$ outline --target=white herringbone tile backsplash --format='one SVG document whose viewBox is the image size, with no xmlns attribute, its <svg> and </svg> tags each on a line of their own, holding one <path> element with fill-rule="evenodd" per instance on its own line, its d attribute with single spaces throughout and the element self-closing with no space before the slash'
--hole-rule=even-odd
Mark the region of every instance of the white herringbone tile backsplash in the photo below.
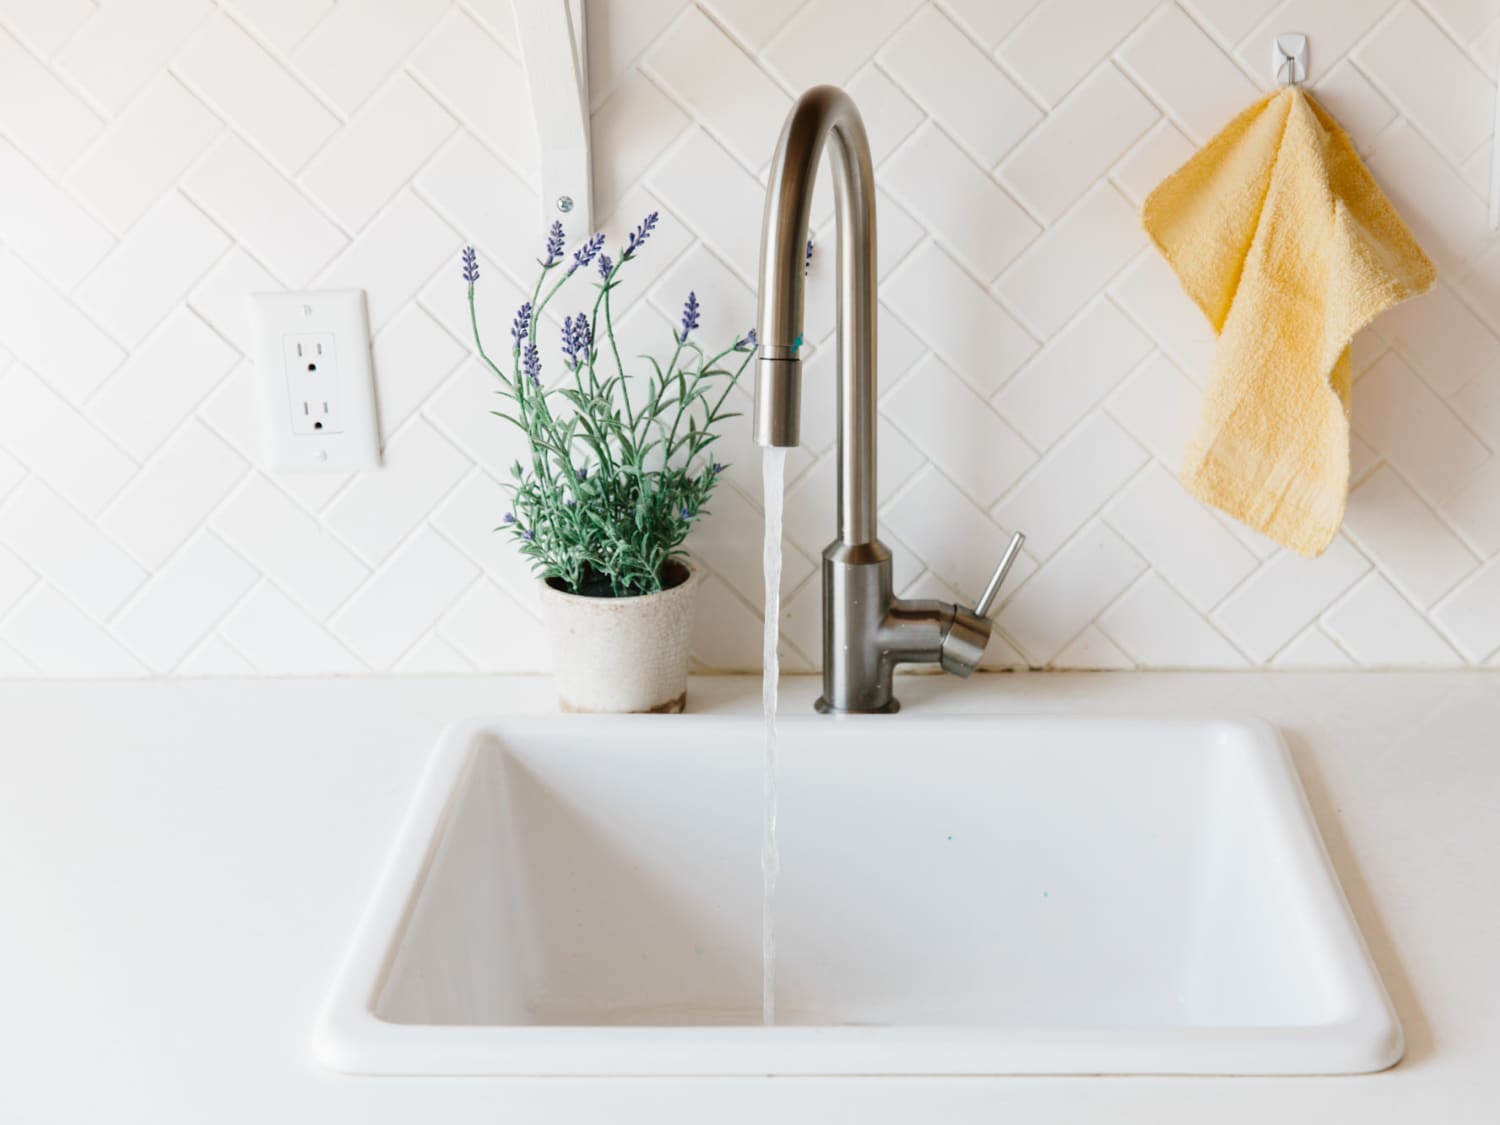
<svg viewBox="0 0 1500 1125">
<path fill-rule="evenodd" d="M 704 302 L 704 334 L 726 340 L 752 324 L 763 172 L 793 96 L 817 81 L 847 85 L 865 114 L 877 160 L 880 244 L 881 516 L 902 593 L 972 600 L 1013 527 L 1030 533 L 988 660 L 993 667 L 1500 666 L 1500 243 L 1486 225 L 1500 0 L 698 0 L 589 0 L 595 206 L 612 241 L 655 208 L 663 224 L 632 274 L 622 329 L 631 342 L 662 344 L 689 288 Z M 457 252 L 469 240 L 481 251 L 483 315 L 501 338 L 540 245 L 533 128 L 506 0 L 0 0 L 0 676 L 507 672 L 547 667 L 528 571 L 494 528 L 507 505 L 499 480 L 515 448 L 471 352 Z M 1343 534 L 1316 562 L 1293 557 L 1188 498 L 1174 477 L 1207 371 L 1212 336 L 1140 231 L 1137 209 L 1147 191 L 1270 82 L 1271 41 L 1282 30 L 1309 34 L 1313 89 L 1342 121 L 1442 273 L 1435 292 L 1385 317 L 1356 341 L 1354 489 Z M 275 476 L 262 471 L 243 295 L 261 288 L 360 287 L 368 291 L 386 465 L 362 476 Z M 812 266 L 806 447 L 789 460 L 784 650 L 792 669 L 819 659 L 817 556 L 832 530 L 832 277 L 825 253 Z M 694 652 L 704 669 L 759 667 L 759 461 L 742 418 L 724 442 L 733 468 L 693 546 L 708 570 Z M 832 246 L 831 201 L 823 190 L 816 238 Z"/>
</svg>

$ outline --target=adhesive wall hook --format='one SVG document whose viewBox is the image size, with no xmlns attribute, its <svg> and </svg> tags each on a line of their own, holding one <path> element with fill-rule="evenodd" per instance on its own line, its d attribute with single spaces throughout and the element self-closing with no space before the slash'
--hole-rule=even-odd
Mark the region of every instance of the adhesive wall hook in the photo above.
<svg viewBox="0 0 1500 1125">
<path fill-rule="evenodd" d="M 538 143 L 541 226 L 548 230 L 554 221 L 561 222 L 568 245 L 580 242 L 593 234 L 588 78 L 583 0 L 528 0 L 514 5 L 516 28 L 529 90 Z M 498 106 L 496 112 L 508 112 L 510 107 Z"/>
<path fill-rule="evenodd" d="M 1300 33 L 1283 33 L 1276 37 L 1273 47 L 1273 63 L 1276 83 L 1283 86 L 1298 85 L 1306 81 L 1308 70 L 1308 46 L 1307 35 Z"/>
</svg>

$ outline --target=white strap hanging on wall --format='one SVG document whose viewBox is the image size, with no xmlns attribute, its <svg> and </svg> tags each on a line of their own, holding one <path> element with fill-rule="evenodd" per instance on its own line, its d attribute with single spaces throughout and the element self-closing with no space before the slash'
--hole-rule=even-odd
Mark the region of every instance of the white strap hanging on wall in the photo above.
<svg viewBox="0 0 1500 1125">
<path fill-rule="evenodd" d="M 549 228 L 554 220 L 561 222 L 569 246 L 594 234 L 592 219 L 589 107 L 583 0 L 525 0 L 514 5 L 517 32 L 529 88 L 538 141 L 541 218 L 543 228 Z"/>
</svg>

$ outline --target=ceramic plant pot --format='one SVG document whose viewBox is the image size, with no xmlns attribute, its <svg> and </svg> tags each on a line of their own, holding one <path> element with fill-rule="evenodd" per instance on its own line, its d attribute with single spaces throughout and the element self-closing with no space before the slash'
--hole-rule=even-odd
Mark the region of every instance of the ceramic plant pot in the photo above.
<svg viewBox="0 0 1500 1125">
<path fill-rule="evenodd" d="M 568 593 L 542 580 L 540 598 L 550 635 L 555 676 L 561 709 L 572 713 L 678 713 L 685 707 L 688 652 L 699 585 L 699 572 L 689 564 L 676 560 L 668 564 L 668 577 L 680 580 L 662 591 L 648 595 L 618 598 L 582 596 Z"/>
</svg>

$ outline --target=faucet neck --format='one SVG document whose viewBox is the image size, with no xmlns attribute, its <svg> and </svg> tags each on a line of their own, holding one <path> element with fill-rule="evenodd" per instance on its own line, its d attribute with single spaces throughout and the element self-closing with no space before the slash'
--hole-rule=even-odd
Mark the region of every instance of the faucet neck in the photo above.
<svg viewBox="0 0 1500 1125">
<path fill-rule="evenodd" d="M 837 226 L 838 478 L 838 541 L 854 547 L 876 540 L 876 242 L 873 168 L 867 136 L 854 102 L 841 90 L 827 85 L 808 90 L 797 102 L 785 124 L 771 166 L 762 238 L 755 434 L 761 445 L 786 446 L 798 444 L 807 237 L 813 191 L 819 160 L 826 144 L 831 157 Z"/>
</svg>

